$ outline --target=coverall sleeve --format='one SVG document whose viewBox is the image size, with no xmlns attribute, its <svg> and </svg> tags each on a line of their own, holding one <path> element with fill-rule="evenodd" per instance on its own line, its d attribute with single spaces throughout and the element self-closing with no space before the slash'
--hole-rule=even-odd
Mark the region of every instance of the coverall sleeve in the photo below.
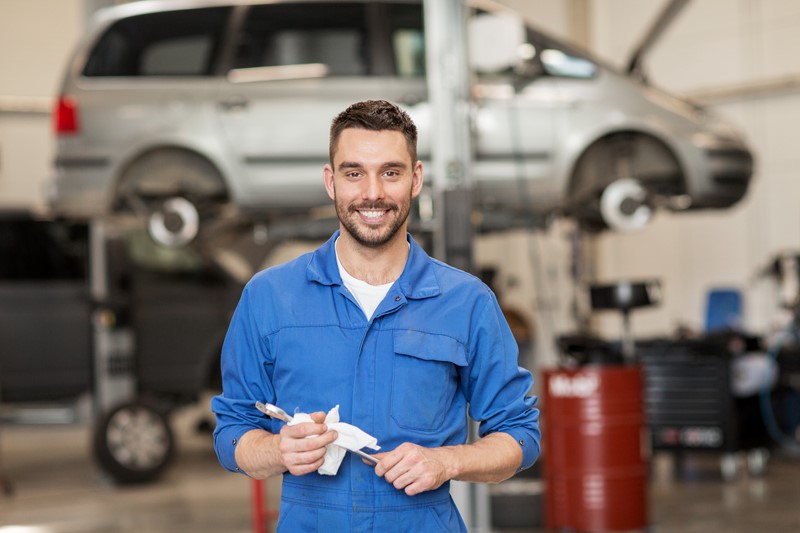
<svg viewBox="0 0 800 533">
<path fill-rule="evenodd" d="M 262 331 L 264 307 L 257 304 L 258 299 L 251 281 L 245 288 L 233 316 L 222 348 L 221 363 L 223 392 L 212 399 L 212 410 L 216 416 L 217 424 L 214 434 L 214 447 L 221 465 L 231 471 L 239 471 L 235 459 L 235 448 L 243 434 L 253 429 L 261 429 L 274 432 L 272 421 L 255 408 L 255 401 L 275 403 L 274 391 L 270 377 L 272 362 L 268 341 Z"/>
<path fill-rule="evenodd" d="M 534 378 L 529 371 L 518 366 L 518 346 L 505 319 L 494 295 L 490 293 L 490 297 L 481 310 L 474 315 L 469 342 L 469 357 L 468 374 L 463 384 L 466 390 L 471 418 L 479 422 L 479 437 L 496 432 L 503 432 L 512 436 L 521 448 L 523 457 L 520 470 L 530 467 L 540 455 L 539 411 L 536 405 L 538 399 L 530 394 Z"/>
</svg>

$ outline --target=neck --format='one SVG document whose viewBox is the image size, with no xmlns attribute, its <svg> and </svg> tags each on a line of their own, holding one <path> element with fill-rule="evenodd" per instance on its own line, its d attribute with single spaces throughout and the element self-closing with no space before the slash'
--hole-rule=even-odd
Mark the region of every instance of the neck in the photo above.
<svg viewBox="0 0 800 533">
<path fill-rule="evenodd" d="M 344 231 L 342 231 L 336 243 L 336 249 L 339 260 L 348 274 L 371 285 L 379 285 L 392 282 L 399 278 L 403 271 L 409 254 L 409 247 L 405 231 L 400 231 L 391 241 L 380 247 L 376 248 L 367 247 L 360 244 Z"/>
</svg>

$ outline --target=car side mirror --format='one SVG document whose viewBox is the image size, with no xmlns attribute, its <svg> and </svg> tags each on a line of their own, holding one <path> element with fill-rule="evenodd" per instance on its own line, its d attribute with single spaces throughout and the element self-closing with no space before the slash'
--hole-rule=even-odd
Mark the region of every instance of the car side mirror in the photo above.
<svg viewBox="0 0 800 533">
<path fill-rule="evenodd" d="M 516 70 L 526 61 L 532 59 L 525 57 L 526 51 L 532 46 L 526 43 L 525 26 L 523 20 L 513 13 L 504 13 L 500 14 L 481 14 L 471 17 L 468 24 L 469 54 L 469 61 L 471 69 L 480 73 L 500 73 L 510 70 Z"/>
</svg>

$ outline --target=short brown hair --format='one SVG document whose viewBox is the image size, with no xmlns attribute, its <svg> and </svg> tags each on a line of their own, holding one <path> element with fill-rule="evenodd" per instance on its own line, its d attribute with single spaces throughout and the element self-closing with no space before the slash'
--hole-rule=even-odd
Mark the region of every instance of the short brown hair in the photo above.
<svg viewBox="0 0 800 533">
<path fill-rule="evenodd" d="M 413 164 L 417 159 L 417 128 L 408 114 L 396 105 L 384 100 L 368 100 L 352 104 L 336 116 L 332 122 L 330 130 L 329 155 L 331 165 L 333 165 L 334 152 L 343 129 L 354 128 L 376 131 L 382 131 L 386 130 L 397 131 L 404 135 Z"/>
</svg>

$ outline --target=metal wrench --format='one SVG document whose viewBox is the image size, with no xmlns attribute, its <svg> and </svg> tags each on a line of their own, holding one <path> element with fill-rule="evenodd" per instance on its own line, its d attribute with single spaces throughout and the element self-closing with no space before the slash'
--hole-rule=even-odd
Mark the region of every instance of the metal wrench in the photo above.
<svg viewBox="0 0 800 533">
<path fill-rule="evenodd" d="M 260 411 L 268 416 L 281 420 L 288 423 L 292 420 L 292 416 L 287 413 L 282 409 L 272 404 L 259 402 L 256 402 L 255 407 Z M 378 461 L 376 458 L 360 450 L 352 450 L 336 445 L 361 457 L 369 462 L 373 465 L 377 465 Z"/>
</svg>

